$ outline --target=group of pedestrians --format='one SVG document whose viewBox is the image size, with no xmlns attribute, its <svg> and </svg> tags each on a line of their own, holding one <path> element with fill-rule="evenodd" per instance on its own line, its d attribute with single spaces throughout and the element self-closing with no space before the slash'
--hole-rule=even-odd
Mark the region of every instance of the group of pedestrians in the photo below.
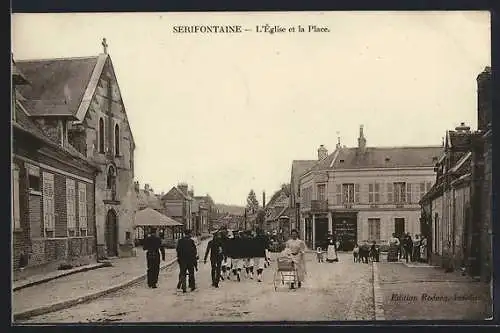
<svg viewBox="0 0 500 333">
<path fill-rule="evenodd" d="M 389 246 L 388 261 L 404 260 L 408 263 L 409 262 L 423 262 L 427 261 L 427 240 L 425 236 L 416 235 L 413 240 L 409 232 L 400 237 L 398 237 L 394 232 L 389 242 Z"/>
<path fill-rule="evenodd" d="M 212 287 L 218 288 L 221 280 L 229 280 L 233 278 L 239 282 L 244 277 L 252 279 L 256 276 L 258 282 L 262 282 L 264 269 L 269 265 L 269 241 L 267 235 L 259 228 L 256 232 L 246 231 L 242 232 L 238 231 L 229 232 L 225 227 L 214 233 L 213 239 L 208 242 L 203 260 L 205 265 L 210 258 Z M 185 230 L 183 238 L 178 240 L 176 248 L 177 260 L 179 267 L 179 276 L 177 288 L 187 293 L 187 286 L 193 292 L 196 288 L 196 282 L 195 273 L 198 269 L 197 265 L 199 258 L 197 246 L 191 236 L 191 230 Z M 160 264 L 160 260 L 165 260 L 165 250 L 155 228 L 151 228 L 149 233 L 144 240 L 143 247 L 146 252 L 147 264 L 147 285 L 151 288 L 157 288 Z"/>
</svg>

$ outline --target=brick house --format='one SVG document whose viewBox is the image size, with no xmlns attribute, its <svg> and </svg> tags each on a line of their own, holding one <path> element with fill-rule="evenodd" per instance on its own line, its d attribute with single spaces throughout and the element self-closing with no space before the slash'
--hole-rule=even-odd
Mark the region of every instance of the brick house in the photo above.
<svg viewBox="0 0 500 333">
<path fill-rule="evenodd" d="M 210 225 L 211 211 L 213 208 L 213 202 L 209 196 L 193 196 L 194 203 L 193 205 L 194 207 L 193 212 L 194 214 L 193 219 L 196 231 L 197 229 L 200 234 L 208 234 L 210 230 Z"/>
<path fill-rule="evenodd" d="M 290 223 L 290 218 L 293 213 L 293 209 L 290 208 L 290 189 L 289 185 L 284 185 L 281 189 L 275 192 L 265 207 L 265 221 L 263 226 L 266 231 L 279 230 L 283 230 L 284 235 L 289 235 L 289 233 L 292 229 Z"/>
<path fill-rule="evenodd" d="M 31 80 L 31 85 L 22 87 L 21 92 L 26 99 L 27 108 L 33 119 L 48 136 L 54 137 L 62 132 L 70 145 L 99 167 L 95 182 L 95 206 L 98 252 L 99 257 L 128 256 L 132 254 L 133 242 L 133 225 L 134 215 L 137 209 L 137 198 L 134 191 L 134 153 L 135 145 L 113 66 L 111 58 L 107 53 L 107 45 L 103 40 L 104 53 L 91 57 L 17 61 L 19 68 Z"/>
<path fill-rule="evenodd" d="M 172 187 L 161 199 L 162 208 L 166 209 L 166 215 L 183 224 L 186 229 L 191 229 L 193 233 L 195 233 L 194 226 L 192 222 L 192 217 L 193 199 L 190 195 L 188 189 L 188 185 L 184 183 L 181 183 L 176 186 Z"/>
<path fill-rule="evenodd" d="M 443 149 L 441 146 L 407 147 L 367 147 L 362 125 L 357 147 L 348 148 L 338 143 L 334 152 L 329 154 L 323 145 L 318 150 L 318 162 L 301 176 L 299 181 L 301 225 L 301 235 L 309 246 L 315 248 L 330 231 L 339 238 L 343 250 L 351 250 L 356 242 L 373 241 L 384 244 L 394 232 L 400 234 L 409 232 L 413 236 L 420 233 L 420 208 L 419 201 L 422 196 L 431 186 L 435 179 L 434 166 Z"/>
<path fill-rule="evenodd" d="M 472 276 L 480 276 L 483 281 L 490 282 L 492 272 L 492 231 L 491 214 L 492 182 L 491 175 L 492 171 L 491 164 L 491 69 L 487 67 L 477 78 L 478 88 L 478 131 L 472 131 L 463 123 L 453 131 L 447 131 L 444 151 L 436 166 L 436 181 L 434 186 L 425 194 L 420 203 L 422 208 L 421 219 L 422 228 L 426 233 L 429 240 L 429 258 L 431 263 L 443 266 L 451 270 L 463 268 Z"/>
<path fill-rule="evenodd" d="M 12 66 L 13 98 L 12 119 L 12 138 L 13 142 L 12 159 L 12 254 L 14 278 L 18 275 L 18 268 L 35 268 L 44 267 L 52 270 L 62 263 L 77 265 L 87 264 L 95 258 L 96 250 L 94 192 L 97 165 L 87 161 L 85 156 L 69 145 L 65 131 L 46 132 L 38 125 L 36 109 L 29 108 L 30 101 L 20 93 L 20 88 L 31 85 L 31 76 L 23 76 L 13 61 Z M 76 119 L 69 115 L 53 115 L 52 121 L 58 123 L 70 121 Z"/>
</svg>

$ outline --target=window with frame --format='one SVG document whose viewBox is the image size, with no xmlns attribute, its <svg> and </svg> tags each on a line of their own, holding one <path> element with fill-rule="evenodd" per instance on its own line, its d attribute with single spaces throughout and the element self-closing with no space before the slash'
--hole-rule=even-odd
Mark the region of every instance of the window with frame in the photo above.
<svg viewBox="0 0 500 333">
<path fill-rule="evenodd" d="M 380 239 L 380 229 L 381 227 L 379 218 L 369 218 L 368 221 L 369 241 L 379 241 Z"/>
<path fill-rule="evenodd" d="M 17 230 L 21 228 L 20 215 L 20 209 L 19 186 L 19 167 L 13 162 L 11 166 L 12 168 L 12 196 L 11 200 L 12 204 L 12 222 L 13 222 L 12 226 L 13 230 Z"/>
<path fill-rule="evenodd" d="M 399 204 L 405 203 L 406 201 L 406 183 L 402 182 L 395 182 L 394 185 L 394 203 Z"/>
<path fill-rule="evenodd" d="M 67 224 L 68 236 L 77 236 L 76 223 L 76 197 L 75 180 L 67 178 L 66 181 L 66 195 L 67 217 Z"/>
<path fill-rule="evenodd" d="M 342 184 L 342 195 L 343 203 L 354 203 L 355 199 L 355 188 L 354 184 L 350 183 L 348 184 Z"/>
<path fill-rule="evenodd" d="M 87 197 L 86 184 L 84 183 L 78 183 L 78 190 L 79 212 L 79 223 L 80 235 L 83 236 L 87 236 Z"/>
<path fill-rule="evenodd" d="M 368 185 L 369 203 L 374 204 L 379 203 L 380 201 L 380 184 L 378 183 L 372 183 Z"/>
<path fill-rule="evenodd" d="M 46 237 L 52 237 L 55 235 L 53 234 L 55 227 L 55 218 L 54 195 L 54 174 L 43 172 L 43 195 L 42 193 L 43 201 L 43 208 L 44 216 L 43 220 L 44 224 L 44 231 Z"/>
<path fill-rule="evenodd" d="M 326 185 L 324 184 L 318 184 L 317 187 L 317 199 L 320 201 L 325 201 L 326 199 Z"/>
<path fill-rule="evenodd" d="M 41 192 L 40 170 L 40 168 L 36 166 L 28 164 L 26 164 L 26 167 L 28 175 L 28 187 L 30 191 L 39 192 Z"/>
</svg>

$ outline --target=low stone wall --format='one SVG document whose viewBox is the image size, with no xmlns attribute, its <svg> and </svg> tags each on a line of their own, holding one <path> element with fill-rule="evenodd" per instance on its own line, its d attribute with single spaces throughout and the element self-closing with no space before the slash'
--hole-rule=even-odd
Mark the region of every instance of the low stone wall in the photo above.
<svg viewBox="0 0 500 333">
<path fill-rule="evenodd" d="M 80 262 L 84 264 L 91 261 L 95 254 L 93 243 L 93 237 L 75 237 L 73 238 L 54 238 L 46 239 L 40 238 L 31 240 L 31 252 L 28 259 L 28 267 L 44 265 L 59 262 L 76 263 Z"/>
</svg>

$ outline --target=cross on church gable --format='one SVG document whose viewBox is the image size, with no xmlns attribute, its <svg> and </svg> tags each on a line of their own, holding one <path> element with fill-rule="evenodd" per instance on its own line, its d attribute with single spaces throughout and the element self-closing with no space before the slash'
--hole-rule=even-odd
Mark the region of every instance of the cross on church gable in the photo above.
<svg viewBox="0 0 500 333">
<path fill-rule="evenodd" d="M 103 47 L 103 50 L 104 54 L 107 54 L 107 50 L 108 46 L 106 38 L 103 38 L 102 43 L 101 43 Z"/>
</svg>

